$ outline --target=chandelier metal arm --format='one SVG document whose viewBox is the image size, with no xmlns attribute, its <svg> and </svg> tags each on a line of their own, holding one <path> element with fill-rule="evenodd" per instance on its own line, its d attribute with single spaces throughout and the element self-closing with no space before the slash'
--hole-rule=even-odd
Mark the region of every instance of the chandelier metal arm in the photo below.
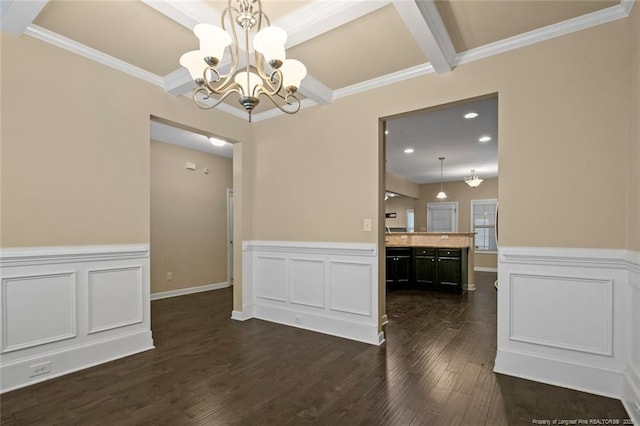
<svg viewBox="0 0 640 426">
<path fill-rule="evenodd" d="M 192 96 L 193 101 L 199 108 L 204 109 L 212 109 L 216 107 L 222 103 L 230 94 L 235 93 L 241 94 L 241 90 L 239 89 L 237 83 L 233 83 L 238 87 L 233 87 L 217 99 L 215 103 L 211 105 L 204 103 L 196 97 L 200 93 L 205 97 L 202 99 L 207 99 L 211 98 L 211 92 L 208 91 L 206 87 L 202 86 L 198 88 L 194 89 Z"/>
<path fill-rule="evenodd" d="M 295 114 L 300 110 L 301 106 L 300 100 L 294 95 L 289 93 L 285 96 L 278 95 L 284 99 L 287 105 L 291 105 L 295 106 L 295 110 L 288 110 L 286 109 L 275 101 L 272 96 L 270 96 L 263 92 L 270 101 L 281 111 L 288 114 Z M 296 101 L 290 101 L 289 98 L 292 98 Z"/>
</svg>

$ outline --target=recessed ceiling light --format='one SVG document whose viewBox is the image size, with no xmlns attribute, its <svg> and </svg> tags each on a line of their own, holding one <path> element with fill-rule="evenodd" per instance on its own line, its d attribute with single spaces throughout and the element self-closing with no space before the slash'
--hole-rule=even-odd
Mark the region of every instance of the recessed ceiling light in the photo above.
<svg viewBox="0 0 640 426">
<path fill-rule="evenodd" d="M 466 119 L 472 119 L 478 117 L 479 114 L 475 112 L 470 112 L 464 115 L 465 120 Z"/>
<path fill-rule="evenodd" d="M 492 140 L 493 139 L 489 136 L 485 136 L 487 135 L 483 136 L 479 138 L 479 142 L 488 142 Z"/>
<path fill-rule="evenodd" d="M 215 146 L 217 147 L 221 147 L 227 144 L 227 142 L 213 137 L 209 137 L 209 141 Z"/>
<path fill-rule="evenodd" d="M 409 154 L 414 153 L 414 149 L 412 148 L 408 148 L 404 150 L 404 153 Z"/>
</svg>

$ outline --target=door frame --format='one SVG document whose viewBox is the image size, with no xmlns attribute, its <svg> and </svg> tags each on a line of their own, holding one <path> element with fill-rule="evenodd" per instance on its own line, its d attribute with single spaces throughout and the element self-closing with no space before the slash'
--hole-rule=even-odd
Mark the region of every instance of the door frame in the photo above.
<svg viewBox="0 0 640 426">
<path fill-rule="evenodd" d="M 233 284 L 233 239 L 233 194 L 234 192 L 232 188 L 227 188 L 226 194 L 227 206 L 227 274 L 227 281 L 230 286 L 234 285 Z"/>
</svg>

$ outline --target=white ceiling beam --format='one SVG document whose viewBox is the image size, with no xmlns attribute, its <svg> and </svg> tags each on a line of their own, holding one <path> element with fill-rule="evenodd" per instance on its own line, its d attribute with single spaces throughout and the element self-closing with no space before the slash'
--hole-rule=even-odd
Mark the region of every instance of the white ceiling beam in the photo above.
<svg viewBox="0 0 640 426">
<path fill-rule="evenodd" d="M 308 75 L 302 80 L 299 92 L 307 98 L 312 100 L 318 104 L 331 104 L 333 101 L 333 90 L 328 87 L 311 75 Z"/>
<path fill-rule="evenodd" d="M 456 54 L 455 49 L 449 35 L 438 11 L 434 0 L 394 0 L 394 6 L 401 17 L 437 73 L 444 73 L 452 70 Z"/>
<path fill-rule="evenodd" d="M 198 24 L 205 22 L 220 25 L 221 15 L 219 11 L 202 0 L 179 1 L 165 0 L 142 0 L 143 3 L 178 23 L 191 30 Z"/>
<path fill-rule="evenodd" d="M 28 1 L 12 0 L 1 0 L 1 24 L 0 28 L 4 31 L 16 35 L 20 35 L 24 33 L 29 25 L 31 25 L 42 10 L 47 5 L 47 0 L 32 0 Z"/>
</svg>

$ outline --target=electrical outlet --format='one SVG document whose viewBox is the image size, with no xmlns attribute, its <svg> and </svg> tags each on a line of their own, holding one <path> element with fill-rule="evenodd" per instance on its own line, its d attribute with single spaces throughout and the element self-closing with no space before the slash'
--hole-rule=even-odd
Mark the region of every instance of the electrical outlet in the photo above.
<svg viewBox="0 0 640 426">
<path fill-rule="evenodd" d="M 171 272 L 167 272 L 166 277 L 167 281 L 169 281 L 173 280 L 173 273 Z"/>
<path fill-rule="evenodd" d="M 29 366 L 30 372 L 29 378 L 30 377 L 32 377 L 41 375 L 46 374 L 51 372 L 51 363 L 52 362 L 48 361 L 46 362 Z"/>
<path fill-rule="evenodd" d="M 303 320 L 302 316 L 295 316 L 294 318 L 294 322 L 297 324 L 303 324 Z"/>
</svg>

